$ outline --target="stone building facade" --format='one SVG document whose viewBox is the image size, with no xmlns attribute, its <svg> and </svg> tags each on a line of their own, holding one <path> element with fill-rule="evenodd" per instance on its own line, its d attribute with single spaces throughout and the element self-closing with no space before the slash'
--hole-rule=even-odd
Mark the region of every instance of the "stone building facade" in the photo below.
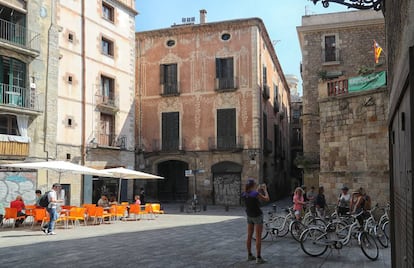
<svg viewBox="0 0 414 268">
<path fill-rule="evenodd" d="M 381 56 L 377 65 L 374 61 L 374 39 L 380 45 L 385 46 L 384 19 L 381 12 L 369 11 L 346 12 L 306 16 L 302 17 L 302 25 L 297 28 L 303 57 L 302 67 L 303 89 L 303 121 L 304 155 L 301 160 L 304 167 L 304 184 L 316 186 L 321 185 L 325 187 L 328 200 L 334 203 L 341 187 L 345 185 L 352 189 L 363 187 L 369 190 L 369 194 L 374 197 L 374 202 L 384 203 L 389 200 L 389 180 L 387 119 L 388 107 L 387 91 L 384 86 L 376 87 L 370 90 L 351 92 L 348 87 L 348 79 L 368 73 L 375 73 L 385 70 L 385 57 Z"/>
<path fill-rule="evenodd" d="M 92 1 L 59 1 L 56 14 L 59 31 L 58 37 L 60 58 L 59 65 L 57 100 L 56 106 L 50 106 L 56 119 L 57 132 L 49 135 L 56 135 L 56 147 L 53 158 L 61 160 L 65 160 L 101 169 L 121 166 L 133 169 L 135 161 L 135 127 L 134 123 L 135 111 L 134 101 L 135 93 L 135 17 L 137 13 L 135 9 L 135 0 L 94 0 Z M 100 178 L 93 179 L 89 176 L 71 175 L 62 176 L 61 182 L 71 194 L 70 202 L 74 204 L 96 202 L 102 194 L 118 196 L 118 179 Z M 122 200 L 133 199 L 132 184 L 130 184 L 129 193 L 124 192 L 120 195 Z"/>
<path fill-rule="evenodd" d="M 41 159 L 46 159 L 56 151 L 56 115 L 55 111 L 56 103 L 57 74 L 59 57 L 57 40 L 58 30 L 55 20 L 56 1 L 30 1 L 8 0 L 0 2 L 0 140 L 0 163 L 8 163 Z M 47 188 L 46 173 L 6 169 L 2 169 L 0 173 L 0 201 L 6 208 L 17 195 L 22 195 L 26 203 L 32 203 L 35 199 L 34 192 L 36 188 Z M 49 103 L 53 106 L 51 114 Z"/>
<path fill-rule="evenodd" d="M 293 189 L 303 184 L 303 169 L 297 167 L 295 163 L 295 158 L 303 156 L 303 144 L 302 125 L 302 121 L 301 117 L 303 112 L 303 107 L 302 98 L 298 92 L 298 87 L 299 79 L 294 75 L 285 75 L 290 89 L 291 101 L 291 106 L 290 133 L 290 139 L 291 161 L 291 188 Z"/>
<path fill-rule="evenodd" d="M 289 191 L 289 131 L 290 95 L 286 81 L 275 52 L 263 23 L 260 19 L 244 19 L 211 23 L 205 23 L 205 11 L 201 10 L 201 24 L 176 25 L 170 28 L 136 33 L 137 49 L 137 123 L 138 129 L 137 144 L 138 148 L 137 167 L 164 176 L 165 180 L 157 182 L 148 182 L 146 186 L 147 194 L 162 201 L 183 201 L 195 194 L 207 204 L 240 205 L 240 193 L 248 177 L 252 177 L 268 184 L 270 195 L 274 199 Z"/>
<path fill-rule="evenodd" d="M 414 200 L 413 174 L 414 158 L 413 154 L 414 150 L 413 142 L 414 124 L 414 53 L 414 2 L 409 0 L 387 0 L 383 10 L 385 15 L 387 44 L 386 48 L 388 68 L 388 84 L 390 104 L 389 113 L 390 149 L 391 185 L 391 251 L 393 267 L 414 267 L 414 218 L 413 214 Z"/>
</svg>

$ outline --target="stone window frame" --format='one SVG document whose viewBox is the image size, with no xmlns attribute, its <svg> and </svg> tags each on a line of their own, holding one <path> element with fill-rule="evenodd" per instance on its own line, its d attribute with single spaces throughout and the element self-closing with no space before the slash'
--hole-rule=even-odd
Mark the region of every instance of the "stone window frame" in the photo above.
<svg viewBox="0 0 414 268">
<path fill-rule="evenodd" d="M 115 40 L 112 39 L 105 35 L 101 34 L 100 43 L 100 50 L 103 55 L 113 58 L 115 57 Z M 108 53 L 105 52 L 103 48 L 103 42 L 107 42 L 110 46 L 108 48 Z"/>
<path fill-rule="evenodd" d="M 75 41 L 75 32 L 72 31 L 68 31 L 67 34 L 67 41 L 71 43 L 74 43 Z"/>
<path fill-rule="evenodd" d="M 223 42 L 229 42 L 232 38 L 233 37 L 231 33 L 228 31 L 224 31 L 220 33 L 220 41 Z M 225 35 L 227 35 L 230 37 L 227 39 L 223 39 L 224 34 Z"/>
<path fill-rule="evenodd" d="M 115 22 L 115 16 L 116 12 L 115 11 L 115 7 L 107 2 L 108 1 L 101 1 L 101 7 L 100 12 L 102 19 L 103 19 L 109 22 L 114 24 Z M 106 17 L 104 12 L 104 8 L 109 8 L 107 9 L 111 11 L 110 13 L 110 17 L 108 18 Z"/>
<path fill-rule="evenodd" d="M 66 115 L 64 120 L 63 123 L 64 124 L 66 128 L 75 128 L 77 124 L 76 125 L 75 120 L 73 116 Z"/>
<path fill-rule="evenodd" d="M 174 38 L 168 38 L 165 42 L 165 44 L 164 44 L 166 48 L 174 48 L 177 44 L 177 40 Z M 169 45 L 169 42 L 174 42 L 174 43 L 173 45 Z"/>
<path fill-rule="evenodd" d="M 328 33 L 322 34 L 321 41 L 321 56 L 322 64 L 323 66 L 338 65 L 340 64 L 340 50 L 341 50 L 340 46 L 340 42 L 339 33 L 335 32 L 331 32 L 333 33 Z M 326 61 L 325 58 L 325 38 L 328 36 L 335 36 L 335 61 Z"/>
</svg>

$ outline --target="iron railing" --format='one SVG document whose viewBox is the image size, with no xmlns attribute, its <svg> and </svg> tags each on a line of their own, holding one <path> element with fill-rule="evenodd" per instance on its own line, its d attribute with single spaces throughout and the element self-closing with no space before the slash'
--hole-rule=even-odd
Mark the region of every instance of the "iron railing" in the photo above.
<svg viewBox="0 0 414 268">
<path fill-rule="evenodd" d="M 40 94 L 37 94 L 35 90 L 7 84 L 0 83 L 0 105 L 4 105 L 8 106 L 25 108 L 37 111 L 42 111 L 43 107 L 40 103 L 42 99 Z"/>
<path fill-rule="evenodd" d="M 126 149 L 127 137 L 124 135 L 117 135 L 114 133 L 109 133 L 99 132 L 97 136 L 98 136 L 98 146 L 118 147 L 118 148 L 122 149 Z"/>
<path fill-rule="evenodd" d="M 237 79 L 237 77 L 225 77 L 221 78 L 216 78 L 215 87 L 216 91 L 233 91 L 238 88 Z"/>
<path fill-rule="evenodd" d="M 263 85 L 262 91 L 262 95 L 264 99 L 268 100 L 270 97 L 270 90 L 269 86 L 265 84 L 266 85 Z"/>
<path fill-rule="evenodd" d="M 180 94 L 179 88 L 180 89 L 179 85 L 180 83 L 178 81 L 174 83 L 165 83 L 161 85 L 161 95 L 164 96 L 176 96 Z"/>
<path fill-rule="evenodd" d="M 114 94 L 116 93 L 111 93 L 108 95 L 103 95 L 101 90 L 97 90 L 96 94 L 95 95 L 96 101 L 96 105 L 101 105 L 108 106 L 116 108 L 119 106 L 119 100 L 118 95 Z"/>
<path fill-rule="evenodd" d="M 40 45 L 41 39 L 39 33 L 29 30 L 25 27 L 2 19 L 0 19 L 0 41 L 2 41 L 21 47 L 37 51 L 40 51 Z"/>
<path fill-rule="evenodd" d="M 152 151 L 155 152 L 176 152 L 185 150 L 184 145 L 185 143 L 183 137 L 180 141 L 180 139 L 168 140 L 164 140 L 154 139 L 152 143 Z"/>
<path fill-rule="evenodd" d="M 209 137 L 209 149 L 212 150 L 236 150 L 243 149 L 243 137 L 241 136 L 221 136 L 217 137 Z"/>
</svg>

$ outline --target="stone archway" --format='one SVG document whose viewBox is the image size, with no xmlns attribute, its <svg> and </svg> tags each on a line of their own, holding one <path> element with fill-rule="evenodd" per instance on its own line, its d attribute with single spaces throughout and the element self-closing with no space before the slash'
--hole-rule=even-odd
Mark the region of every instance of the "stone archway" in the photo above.
<svg viewBox="0 0 414 268">
<path fill-rule="evenodd" d="M 214 195 L 213 203 L 216 205 L 240 205 L 241 183 L 241 176 L 242 166 L 236 163 L 228 161 L 223 161 L 225 162 L 220 162 L 212 166 L 213 182 L 213 197 Z"/>
<path fill-rule="evenodd" d="M 185 172 L 188 168 L 188 163 L 183 161 L 175 160 L 170 160 L 161 162 L 157 165 L 158 173 L 159 175 L 164 177 L 166 179 L 158 181 L 158 197 L 160 201 L 184 201 L 188 199 L 188 180 L 185 176 Z"/>
</svg>

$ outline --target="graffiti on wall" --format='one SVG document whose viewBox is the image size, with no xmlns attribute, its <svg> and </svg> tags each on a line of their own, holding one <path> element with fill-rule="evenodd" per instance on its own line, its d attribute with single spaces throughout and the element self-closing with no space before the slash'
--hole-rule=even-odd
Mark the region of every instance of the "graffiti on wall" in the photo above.
<svg viewBox="0 0 414 268">
<path fill-rule="evenodd" d="M 11 201 L 15 199 L 17 195 L 21 195 L 25 204 L 34 204 L 35 200 L 36 180 L 37 172 L 0 172 L 0 203 L 5 207 L 9 207 Z"/>
<path fill-rule="evenodd" d="M 240 205 L 241 183 L 241 178 L 240 173 L 231 173 L 229 174 L 214 174 L 214 181 L 213 179 L 214 187 L 214 197 L 216 205 Z"/>
</svg>

